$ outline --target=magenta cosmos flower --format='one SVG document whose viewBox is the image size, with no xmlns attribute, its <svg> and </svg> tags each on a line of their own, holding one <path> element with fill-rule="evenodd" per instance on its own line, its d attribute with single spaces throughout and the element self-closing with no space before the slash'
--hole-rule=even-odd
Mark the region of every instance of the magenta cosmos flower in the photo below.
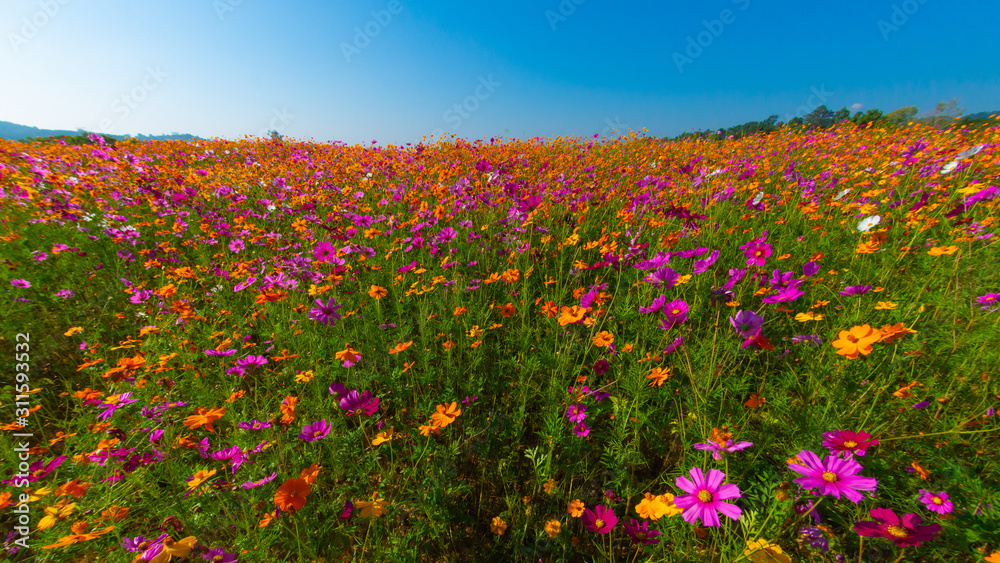
<svg viewBox="0 0 1000 563">
<path fill-rule="evenodd" d="M 584 527 L 591 531 L 601 534 L 605 534 L 610 533 L 617 523 L 618 520 L 612 510 L 601 505 L 597 505 L 594 510 L 589 509 L 585 509 L 582 518 Z"/>
<path fill-rule="evenodd" d="M 773 254 L 773 248 L 769 243 L 754 240 L 743 248 L 745 256 L 747 259 L 746 266 L 764 266 L 767 258 Z"/>
<path fill-rule="evenodd" d="M 676 496 L 673 503 L 683 510 L 682 517 L 689 523 L 693 524 L 699 517 L 703 526 L 710 527 L 718 527 L 720 523 L 717 512 L 737 521 L 743 511 L 737 506 L 721 501 L 742 497 L 739 488 L 732 484 L 721 484 L 725 477 L 723 472 L 714 469 L 709 471 L 706 477 L 700 468 L 694 467 L 689 472 L 691 479 L 681 476 L 676 479 L 676 486 L 690 494 Z"/>
<path fill-rule="evenodd" d="M 852 459 L 844 459 L 831 455 L 821 462 L 816 453 L 804 450 L 799 453 L 798 457 L 805 465 L 789 463 L 789 469 L 804 476 L 793 480 L 805 489 L 819 489 L 819 493 L 825 495 L 830 494 L 839 499 L 842 495 L 857 504 L 864 496 L 858 491 L 875 491 L 877 484 L 876 478 L 863 477 L 856 475 L 863 469 L 861 465 Z"/>
<path fill-rule="evenodd" d="M 860 432 L 835 430 L 831 432 L 824 433 L 823 446 L 829 449 L 830 453 L 835 455 L 841 452 L 845 452 L 845 457 L 850 457 L 851 454 L 860 456 L 864 456 L 868 447 L 878 445 L 879 439 L 870 440 L 871 436 L 867 433 L 862 431 Z"/>
<path fill-rule="evenodd" d="M 335 320 L 340 320 L 341 316 L 337 311 L 342 305 L 335 303 L 334 297 L 330 297 L 325 304 L 320 298 L 315 301 L 316 306 L 308 311 L 308 318 L 330 326 L 334 325 Z"/>
<path fill-rule="evenodd" d="M 31 284 L 27 280 L 21 279 L 11 279 L 11 285 L 22 288 L 30 288 Z"/>
<path fill-rule="evenodd" d="M 588 409 L 584 404 L 572 404 L 567 409 L 566 416 L 571 422 L 576 423 L 582 422 L 586 417 L 585 411 Z"/>
<path fill-rule="evenodd" d="M 921 525 L 922 519 L 914 514 L 905 514 L 901 520 L 891 509 L 874 508 L 869 513 L 876 521 L 859 521 L 854 526 L 855 530 L 859 535 L 867 537 L 880 537 L 892 540 L 900 547 L 911 546 L 919 546 L 921 542 L 931 540 L 939 534 L 941 529 L 941 524 Z"/>
<path fill-rule="evenodd" d="M 303 429 L 299 436 L 302 440 L 309 442 L 324 438 L 328 435 L 331 429 L 331 426 L 325 419 L 306 425 Z"/>
<path fill-rule="evenodd" d="M 745 449 L 753 445 L 753 443 L 747 441 L 743 441 L 735 443 L 730 439 L 722 443 L 711 442 L 694 444 L 694 448 L 699 450 L 712 452 L 713 459 L 720 462 L 723 458 L 723 453 L 731 453 Z"/>
<path fill-rule="evenodd" d="M 660 328 L 664 329 L 668 329 L 687 320 L 687 314 L 689 307 L 685 301 L 681 300 L 677 300 L 666 303 L 662 308 L 664 318 L 660 323 Z"/>
<path fill-rule="evenodd" d="M 919 490 L 921 496 L 917 499 L 925 504 L 928 510 L 940 514 L 947 514 L 953 511 L 953 503 L 949 500 L 949 495 L 944 492 L 932 493 L 925 490 Z"/>
<path fill-rule="evenodd" d="M 346 411 L 349 416 L 356 415 L 372 416 L 378 409 L 380 402 L 378 398 L 373 398 L 370 391 L 365 391 L 360 394 L 355 389 L 347 393 L 341 398 L 339 403 L 341 408 Z"/>
<path fill-rule="evenodd" d="M 656 539 L 661 533 L 655 530 L 651 531 L 648 528 L 648 521 L 642 521 L 641 524 L 635 519 L 631 519 L 628 523 L 624 525 L 624 529 L 631 540 L 634 544 L 641 544 L 646 545 L 659 543 L 660 539 Z"/>
<path fill-rule="evenodd" d="M 313 254 L 315 260 L 323 262 L 328 262 L 336 256 L 336 249 L 329 241 L 322 241 L 314 247 Z"/>
<path fill-rule="evenodd" d="M 744 339 L 748 338 L 756 334 L 762 326 L 764 318 L 751 311 L 741 310 L 733 317 L 729 318 L 731 324 L 739 333 Z"/>
</svg>

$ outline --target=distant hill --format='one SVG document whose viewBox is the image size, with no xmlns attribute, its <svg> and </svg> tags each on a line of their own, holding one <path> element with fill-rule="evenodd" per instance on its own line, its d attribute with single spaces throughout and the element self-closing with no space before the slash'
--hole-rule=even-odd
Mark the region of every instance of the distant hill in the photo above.
<svg viewBox="0 0 1000 563">
<path fill-rule="evenodd" d="M 989 119 L 991 115 L 996 115 L 1000 116 L 1000 109 L 995 111 L 987 111 L 966 115 L 962 117 L 962 121 L 967 121 L 984 120 Z"/>
<path fill-rule="evenodd" d="M 4 121 L 0 121 L 0 138 L 10 140 L 20 140 L 34 138 L 43 138 L 64 136 L 73 137 L 84 135 L 88 132 L 81 130 L 52 130 L 22 125 Z M 121 140 L 132 138 L 144 141 L 159 140 L 204 140 L 190 134 L 171 133 L 163 135 L 146 135 L 140 134 L 135 136 L 123 135 L 105 135 L 103 136 Z"/>
</svg>

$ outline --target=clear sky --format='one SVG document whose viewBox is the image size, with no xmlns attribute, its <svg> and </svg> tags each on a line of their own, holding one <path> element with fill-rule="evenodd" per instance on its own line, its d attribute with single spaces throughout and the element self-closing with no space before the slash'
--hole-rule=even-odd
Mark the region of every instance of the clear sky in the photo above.
<svg viewBox="0 0 1000 563">
<path fill-rule="evenodd" d="M 1000 34 L 996 33 L 1000 1 L 850 0 L 821 2 L 738 0 L 609 2 L 605 0 L 509 0 L 502 2 L 375 0 L 328 2 L 245 0 L 98 1 L 68 0 L 5 0 L 0 6 L 0 120 L 52 129 L 83 129 L 120 134 L 189 133 L 204 137 L 236 138 L 274 130 L 297 139 L 379 144 L 416 142 L 425 134 L 448 132 L 467 138 L 591 135 L 646 128 L 649 135 L 673 136 L 689 130 L 729 126 L 778 114 L 781 122 L 824 104 L 831 108 L 891 110 L 913 104 L 923 113 L 954 96 L 968 112 L 1000 110 Z"/>
</svg>

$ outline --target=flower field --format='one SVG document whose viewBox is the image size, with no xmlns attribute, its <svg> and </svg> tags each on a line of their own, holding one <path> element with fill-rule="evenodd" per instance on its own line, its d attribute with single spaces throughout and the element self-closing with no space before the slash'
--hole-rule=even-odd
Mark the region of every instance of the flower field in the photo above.
<svg viewBox="0 0 1000 563">
<path fill-rule="evenodd" d="M 566 138 L 371 147 L 264 140 L 90 144 L 0 142 L 0 207 L 2 406 L 0 536 L 6 558 L 27 561 L 905 561 L 1000 561 L 1000 424 L 993 411 L 1000 401 L 1000 129 L 858 128 L 848 123 L 822 132 L 792 129 L 722 142 L 624 137 L 612 142 Z"/>
</svg>

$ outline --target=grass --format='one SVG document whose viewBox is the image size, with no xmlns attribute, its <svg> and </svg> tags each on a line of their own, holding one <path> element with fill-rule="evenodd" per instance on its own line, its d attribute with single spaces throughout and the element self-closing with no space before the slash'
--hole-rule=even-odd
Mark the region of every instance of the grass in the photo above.
<svg viewBox="0 0 1000 563">
<path fill-rule="evenodd" d="M 63 561 L 205 559 L 252 561 L 981 561 L 1000 548 L 1000 502 L 996 445 L 1000 371 L 1000 257 L 996 245 L 1000 128 L 946 129 L 911 127 L 790 131 L 719 142 L 623 138 L 606 144 L 566 138 L 371 148 L 260 140 L 62 145 L 0 141 L 3 276 L 2 356 L 9 359 L 1 402 L 5 408 L 0 519 L 12 560 Z M 831 453 L 823 441 L 841 431 L 864 432 L 878 444 L 853 445 L 860 469 L 820 470 L 841 484 L 858 472 L 861 492 L 831 495 L 789 467 Z M 685 518 L 680 507 L 695 498 L 681 487 L 694 470 L 723 473 L 739 514 Z M 860 536 L 873 508 L 920 516 L 929 533 L 918 545 L 898 545 L 911 530 L 881 527 L 896 539 Z M 923 491 L 948 493 L 952 509 L 919 501 Z M 714 458 L 708 447 L 753 443 Z"/>
</svg>

